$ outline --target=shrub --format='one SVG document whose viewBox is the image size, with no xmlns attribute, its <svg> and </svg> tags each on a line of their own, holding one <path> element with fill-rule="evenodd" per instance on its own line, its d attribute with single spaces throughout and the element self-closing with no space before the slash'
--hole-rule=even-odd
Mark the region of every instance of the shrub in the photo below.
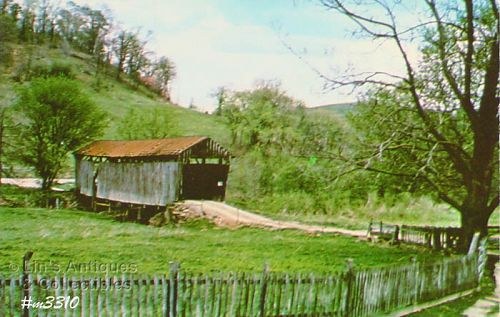
<svg viewBox="0 0 500 317">
<path fill-rule="evenodd" d="M 44 78 L 53 77 L 57 77 L 61 76 L 70 79 L 74 79 L 75 77 L 73 70 L 71 65 L 65 63 L 55 62 L 51 64 L 36 64 L 32 67 L 31 74 L 30 78 L 37 78 L 39 77 Z"/>
</svg>

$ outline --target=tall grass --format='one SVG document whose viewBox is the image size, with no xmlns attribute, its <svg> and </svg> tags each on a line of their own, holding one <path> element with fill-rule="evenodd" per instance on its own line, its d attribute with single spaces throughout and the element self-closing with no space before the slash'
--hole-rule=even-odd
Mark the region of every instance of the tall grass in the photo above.
<svg viewBox="0 0 500 317">
<path fill-rule="evenodd" d="M 387 223 L 413 225 L 454 226 L 460 226 L 460 216 L 459 212 L 445 204 L 437 203 L 430 198 L 425 196 L 416 197 L 408 193 L 404 193 L 388 197 L 380 197 L 374 192 L 370 193 L 364 203 L 352 203 L 337 208 L 335 198 L 323 198 L 302 192 L 267 195 L 253 199 L 245 199 L 240 196 L 228 196 L 228 202 L 280 220 L 288 220 L 358 229 L 366 229 L 370 221 L 382 221 Z M 490 225 L 498 225 L 500 210 L 497 210 L 490 219 Z"/>
</svg>

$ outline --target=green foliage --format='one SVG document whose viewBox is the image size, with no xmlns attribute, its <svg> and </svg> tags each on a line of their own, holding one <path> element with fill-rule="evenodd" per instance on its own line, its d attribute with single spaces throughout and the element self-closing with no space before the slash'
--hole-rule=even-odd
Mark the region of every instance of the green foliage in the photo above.
<svg viewBox="0 0 500 317">
<path fill-rule="evenodd" d="M 133 140 L 134 139 L 154 139 L 170 137 L 177 135 L 175 123 L 170 115 L 164 107 L 156 107 L 146 112 L 139 113 L 135 109 L 131 109 L 119 123 L 117 127 L 117 134 L 123 139 Z"/>
<path fill-rule="evenodd" d="M 74 71 L 71 65 L 69 64 L 58 62 L 57 61 L 49 64 L 41 64 L 43 63 L 33 65 L 32 69 L 27 71 L 30 71 L 26 79 L 29 80 L 32 78 L 36 78 L 41 77 L 41 78 L 56 77 L 65 77 L 69 79 L 75 79 Z"/>
<path fill-rule="evenodd" d="M 234 92 L 227 97 L 222 107 L 222 114 L 231 132 L 233 147 L 245 150 L 260 150 L 264 155 L 268 156 L 287 153 L 291 156 L 308 156 L 319 155 L 324 156 L 329 154 L 342 136 L 342 124 L 334 115 L 328 116 L 306 112 L 302 103 L 289 97 L 275 84 L 266 84 L 251 91 Z"/>
<path fill-rule="evenodd" d="M 106 119 L 104 114 L 81 90 L 77 82 L 64 78 L 51 78 L 33 80 L 30 85 L 19 89 L 19 97 L 14 107 L 22 117 L 17 129 L 18 134 L 17 151 L 19 160 L 26 165 L 33 168 L 37 176 L 42 178 L 42 188 L 49 189 L 55 178 L 66 162 L 67 155 L 78 148 L 101 134 L 106 124 Z"/>
<path fill-rule="evenodd" d="M 43 57 L 39 55 L 43 49 L 38 49 L 34 46 L 24 46 L 26 47 L 21 47 L 24 54 L 25 61 L 17 66 L 12 77 L 17 82 L 29 81 L 35 78 L 62 77 L 70 79 L 77 79 L 72 64 L 68 62 L 57 60 L 42 60 Z M 33 62 L 34 60 L 38 60 L 37 62 Z"/>
<path fill-rule="evenodd" d="M 258 147 L 262 147 L 278 149 L 284 149 L 290 135 L 286 132 L 292 132 L 293 124 L 291 114 L 301 103 L 289 97 L 275 85 L 267 84 L 252 91 L 235 92 L 223 106 L 222 111 L 223 115 L 226 119 L 231 132 L 233 144 L 245 148 Z"/>
<path fill-rule="evenodd" d="M 58 205 L 61 209 L 62 207 L 77 206 L 75 192 L 44 191 L 33 188 L 24 188 L 12 185 L 2 184 L 0 188 L 0 204 L 4 206 L 20 208 L 47 207 L 56 207 L 56 200 L 58 201 Z"/>
<path fill-rule="evenodd" d="M 258 201 L 265 210 L 285 210 L 291 213 L 301 212 L 305 214 L 326 213 L 328 209 L 359 203 L 365 200 L 369 192 L 373 191 L 372 182 L 365 182 L 369 177 L 345 178 L 339 181 L 336 176 L 341 174 L 343 166 L 334 161 L 334 155 L 346 140 L 348 129 L 343 121 L 331 113 L 327 114 L 305 111 L 301 103 L 290 98 L 277 86 L 265 85 L 252 91 L 227 93 L 222 109 L 222 115 L 225 119 L 232 134 L 233 152 L 237 153 L 237 158 L 233 162 L 228 184 L 228 199 L 241 203 L 255 206 Z"/>
</svg>

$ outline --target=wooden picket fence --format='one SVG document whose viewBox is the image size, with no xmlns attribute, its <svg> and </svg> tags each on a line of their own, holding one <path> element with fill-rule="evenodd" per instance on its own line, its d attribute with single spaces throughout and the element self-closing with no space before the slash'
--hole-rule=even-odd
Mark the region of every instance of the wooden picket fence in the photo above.
<svg viewBox="0 0 500 317">
<path fill-rule="evenodd" d="M 21 316 L 21 301 L 27 292 L 34 302 L 46 300 L 47 296 L 64 296 L 70 299 L 79 298 L 75 309 L 31 309 L 29 316 L 277 316 L 367 316 L 389 312 L 466 290 L 477 288 L 485 256 L 475 253 L 471 255 L 444 259 L 431 263 L 411 263 L 407 265 L 365 269 L 349 269 L 345 272 L 319 276 L 312 274 L 290 274 L 272 273 L 265 270 L 260 274 L 237 273 L 216 273 L 197 275 L 180 271 L 174 266 L 168 275 L 138 276 L 127 275 L 108 277 L 89 276 L 81 277 L 60 276 L 46 277 L 28 275 L 24 282 L 22 276 L 0 276 L 0 316 Z"/>
</svg>

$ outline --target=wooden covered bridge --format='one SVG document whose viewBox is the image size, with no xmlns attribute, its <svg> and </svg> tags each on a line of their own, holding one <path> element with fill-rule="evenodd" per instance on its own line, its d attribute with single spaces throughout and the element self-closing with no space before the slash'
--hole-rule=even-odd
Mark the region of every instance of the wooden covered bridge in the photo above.
<svg viewBox="0 0 500 317">
<path fill-rule="evenodd" d="M 96 141 L 74 153 L 76 164 L 76 186 L 82 200 L 93 203 L 97 201 L 104 201 L 148 206 L 163 207 L 181 199 L 224 199 L 230 160 L 230 154 L 220 145 L 208 137 L 191 136 L 185 137 L 145 140 L 119 141 Z"/>
</svg>

